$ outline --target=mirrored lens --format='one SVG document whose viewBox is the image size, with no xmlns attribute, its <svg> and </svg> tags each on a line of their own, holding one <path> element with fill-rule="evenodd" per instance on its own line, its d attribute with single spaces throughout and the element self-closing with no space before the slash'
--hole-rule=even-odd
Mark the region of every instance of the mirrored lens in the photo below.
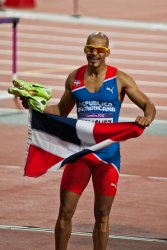
<svg viewBox="0 0 167 250">
<path fill-rule="evenodd" d="M 104 53 L 108 51 L 110 49 L 103 47 L 99 47 L 89 46 L 85 46 L 85 53 L 96 53 L 94 52 L 99 53 Z"/>
</svg>

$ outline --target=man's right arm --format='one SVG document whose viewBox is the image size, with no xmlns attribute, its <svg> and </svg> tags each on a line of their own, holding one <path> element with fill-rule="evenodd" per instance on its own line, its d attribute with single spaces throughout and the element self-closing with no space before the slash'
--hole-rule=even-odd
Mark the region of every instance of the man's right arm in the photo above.
<svg viewBox="0 0 167 250">
<path fill-rule="evenodd" d="M 58 104 L 55 104 L 46 106 L 46 107 L 43 112 L 46 113 L 58 115 L 63 116 L 68 116 L 68 115 L 71 111 L 73 108 L 75 104 L 75 100 L 72 95 L 71 90 L 72 83 L 73 83 L 76 71 L 73 71 L 68 77 L 65 84 L 65 90 Z M 28 99 L 23 97 L 23 98 L 21 97 L 23 107 L 27 109 L 29 108 L 28 105 Z"/>
<path fill-rule="evenodd" d="M 49 105 L 45 107 L 44 113 L 48 113 L 63 116 L 68 116 L 68 115 L 71 111 L 73 108 L 75 104 L 75 100 L 72 95 L 71 91 L 71 87 L 74 79 L 75 73 L 76 72 L 72 72 L 68 77 L 65 84 L 65 90 L 58 104 L 53 105 Z"/>
</svg>

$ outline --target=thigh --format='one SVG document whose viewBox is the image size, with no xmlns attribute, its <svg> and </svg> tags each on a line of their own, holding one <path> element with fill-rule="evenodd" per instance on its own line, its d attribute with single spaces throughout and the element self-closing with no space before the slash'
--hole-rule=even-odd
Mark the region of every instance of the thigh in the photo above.
<svg viewBox="0 0 167 250">
<path fill-rule="evenodd" d="M 117 185 L 119 177 L 119 173 L 117 169 L 114 165 L 110 164 L 102 164 L 102 165 L 95 167 L 93 171 L 92 176 L 93 183 L 95 194 L 97 194 L 105 196 L 115 196 L 117 189 Z"/>
<path fill-rule="evenodd" d="M 61 189 L 63 189 L 81 195 L 81 194 L 87 185 L 90 179 L 91 175 L 91 170 L 88 165 L 84 158 L 81 158 L 81 159 L 75 162 L 76 163 L 71 163 L 66 165 L 63 174 L 61 184 Z"/>
</svg>

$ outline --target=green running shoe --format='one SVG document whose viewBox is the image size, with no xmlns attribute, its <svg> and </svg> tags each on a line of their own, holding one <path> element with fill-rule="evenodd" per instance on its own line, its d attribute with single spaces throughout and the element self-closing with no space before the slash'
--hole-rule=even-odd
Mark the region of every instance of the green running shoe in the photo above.
<svg viewBox="0 0 167 250">
<path fill-rule="evenodd" d="M 32 96 L 24 89 L 20 89 L 16 87 L 10 87 L 12 88 L 8 88 L 8 93 L 12 94 L 18 97 L 19 97 L 23 96 L 28 98 Z"/>
<path fill-rule="evenodd" d="M 45 98 L 37 96 L 33 96 L 35 97 L 31 97 L 28 99 L 28 103 L 29 107 L 31 107 L 33 109 L 37 110 L 37 111 L 42 113 L 44 110 L 46 106 L 47 102 L 47 100 Z"/>
<path fill-rule="evenodd" d="M 16 89 L 9 88 L 9 90 L 8 92 L 12 94 L 16 93 L 16 96 L 23 96 L 27 97 L 32 96 L 36 96 L 45 98 L 48 101 L 52 96 L 52 89 L 50 88 L 46 88 L 38 83 L 32 82 L 27 82 L 20 80 L 16 80 L 18 79 L 14 80 L 13 81 L 13 85 L 18 89 L 16 92 Z"/>
<path fill-rule="evenodd" d="M 42 86 L 38 83 L 32 82 L 27 82 L 20 80 L 13 80 L 13 84 L 14 86 L 10 88 L 8 88 L 8 93 L 12 94 L 18 97 L 25 97 L 28 99 L 28 103 L 29 107 L 38 111 L 41 112 L 45 109 L 47 102 L 52 96 L 52 89 L 50 88 L 46 88 Z"/>
</svg>

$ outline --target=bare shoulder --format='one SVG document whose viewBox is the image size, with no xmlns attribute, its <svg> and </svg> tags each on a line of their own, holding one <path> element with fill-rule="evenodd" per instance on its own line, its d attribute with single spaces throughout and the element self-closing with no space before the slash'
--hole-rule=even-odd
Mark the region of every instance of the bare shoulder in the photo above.
<svg viewBox="0 0 167 250">
<path fill-rule="evenodd" d="M 75 70 L 70 73 L 67 78 L 65 87 L 67 88 L 65 89 L 71 89 L 73 82 L 74 81 L 77 70 L 76 68 Z"/>
<path fill-rule="evenodd" d="M 129 92 L 133 90 L 133 91 L 137 91 L 138 89 L 138 88 L 135 82 L 131 76 L 122 71 L 118 70 L 117 73 L 117 80 L 118 90 L 118 94 L 119 100 L 123 101 L 125 95 L 128 94 L 129 94 Z"/>
<path fill-rule="evenodd" d="M 137 87 L 136 83 L 132 77 L 126 73 L 120 70 L 118 70 L 117 73 L 117 80 L 119 84 L 122 89 L 130 87 Z"/>
</svg>

